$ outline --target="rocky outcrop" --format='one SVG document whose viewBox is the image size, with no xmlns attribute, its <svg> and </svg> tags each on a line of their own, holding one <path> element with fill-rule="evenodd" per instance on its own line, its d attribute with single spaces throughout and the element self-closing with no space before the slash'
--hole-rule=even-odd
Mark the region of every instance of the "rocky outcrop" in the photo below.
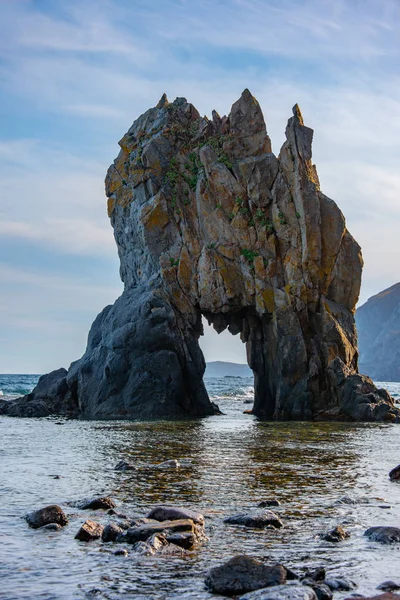
<svg viewBox="0 0 400 600">
<path fill-rule="evenodd" d="M 124 418 L 158 416 L 206 415 L 214 412 L 203 382 L 205 363 L 198 343 L 204 315 L 219 333 L 226 328 L 245 342 L 255 385 L 254 414 L 266 419 L 295 419 L 398 420 L 399 414 L 387 392 L 377 390 L 369 379 L 357 374 L 357 339 L 353 315 L 359 292 L 362 264 L 360 248 L 346 228 L 344 217 L 335 203 L 321 192 L 311 150 L 313 131 L 305 125 L 297 104 L 286 128 L 286 140 L 278 156 L 273 155 L 260 105 L 247 89 L 225 118 L 214 112 L 211 120 L 200 116 L 195 107 L 180 97 L 170 104 L 166 97 L 137 119 L 120 142 L 121 151 L 106 175 L 106 190 L 109 214 L 119 253 L 124 292 L 114 305 L 104 308 L 91 327 L 86 352 L 61 378 L 65 402 L 85 418 Z M 48 395 L 38 388 L 18 405 L 28 407 L 39 398 L 51 407 Z"/>
<path fill-rule="evenodd" d="M 372 297 L 356 311 L 356 320 L 359 338 L 360 360 L 360 367 L 362 371 L 366 372 L 377 381 L 400 381 L 400 282 Z"/>
</svg>

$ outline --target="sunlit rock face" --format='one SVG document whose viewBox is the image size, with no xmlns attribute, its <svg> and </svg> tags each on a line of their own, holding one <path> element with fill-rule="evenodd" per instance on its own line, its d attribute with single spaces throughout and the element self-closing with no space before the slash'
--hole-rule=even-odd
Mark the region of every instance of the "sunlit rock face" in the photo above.
<svg viewBox="0 0 400 600">
<path fill-rule="evenodd" d="M 74 398 L 79 416 L 94 418 L 127 418 L 141 416 L 207 415 L 215 412 L 202 381 L 205 363 L 197 341 L 202 333 L 201 316 L 205 316 L 219 333 L 227 328 L 246 343 L 248 362 L 255 376 L 254 414 L 267 419 L 313 419 L 396 420 L 399 416 L 388 393 L 376 389 L 371 380 L 357 374 L 357 339 L 353 315 L 359 292 L 362 267 L 361 249 L 346 228 L 345 220 L 337 205 L 320 191 L 318 176 L 311 159 L 312 129 L 305 126 L 297 104 L 286 127 L 286 140 L 278 156 L 273 155 L 263 115 L 256 99 L 246 89 L 225 118 L 214 112 L 211 120 L 200 116 L 196 108 L 181 97 L 170 104 L 164 95 L 158 104 L 138 118 L 119 143 L 121 150 L 106 176 L 108 209 L 121 263 L 120 272 L 125 288 L 121 297 L 99 315 L 92 326 L 85 355 L 71 366 L 65 380 L 69 401 Z"/>
</svg>

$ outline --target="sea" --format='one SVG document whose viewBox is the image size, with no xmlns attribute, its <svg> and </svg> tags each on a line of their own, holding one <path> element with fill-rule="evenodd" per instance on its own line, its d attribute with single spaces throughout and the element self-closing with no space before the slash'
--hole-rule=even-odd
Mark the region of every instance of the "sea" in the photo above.
<svg viewBox="0 0 400 600">
<path fill-rule="evenodd" d="M 280 562 L 301 575 L 306 570 L 324 566 L 329 577 L 345 577 L 355 582 L 357 588 L 351 592 L 335 592 L 335 598 L 344 598 L 353 593 L 371 596 L 378 594 L 377 586 L 384 580 L 400 580 L 400 545 L 386 546 L 368 540 L 363 534 L 368 527 L 384 525 L 400 526 L 400 483 L 389 481 L 388 472 L 400 462 L 400 425 L 377 424 L 292 422 L 264 422 L 243 412 L 252 407 L 253 379 L 245 377 L 205 378 L 210 397 L 219 404 L 223 414 L 200 419 L 116 421 L 77 421 L 62 418 L 18 419 L 0 416 L 0 599 L 104 599 L 202 599 L 218 598 L 206 590 L 204 582 L 208 569 L 240 554 L 248 554 L 269 563 Z M 79 542 L 74 536 L 85 519 L 91 518 L 104 524 L 114 518 L 101 511 L 83 511 L 76 506 L 79 501 L 97 495 L 110 495 L 117 504 L 117 511 L 130 517 L 145 516 L 153 506 L 164 504 L 191 508 L 204 513 L 208 542 L 184 556 L 143 556 L 127 545 Z M 281 505 L 272 509 L 282 520 L 284 528 L 260 530 L 225 524 L 224 519 L 235 514 L 255 511 L 262 500 L 277 499 Z M 50 504 L 59 504 L 68 516 L 69 524 L 59 532 L 29 529 L 24 514 Z M 0 375 L 0 390 L 4 398 L 12 398 L 31 391 L 39 375 Z M 349 539 L 336 544 L 323 540 L 324 533 L 341 524 L 350 534 Z M 378 383 L 400 401 L 400 383 Z M 113 468 L 121 459 L 135 464 L 135 471 L 120 472 Z M 158 463 L 176 458 L 182 466 L 174 469 L 158 469 Z M 127 556 L 116 555 L 115 550 L 126 547 Z"/>
</svg>

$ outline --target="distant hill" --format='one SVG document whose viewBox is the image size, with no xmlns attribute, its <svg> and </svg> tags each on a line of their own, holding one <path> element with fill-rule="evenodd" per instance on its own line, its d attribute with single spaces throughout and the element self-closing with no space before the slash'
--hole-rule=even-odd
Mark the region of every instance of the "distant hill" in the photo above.
<svg viewBox="0 0 400 600">
<path fill-rule="evenodd" d="M 206 363 L 206 368 L 205 377 L 213 377 L 236 376 L 245 377 L 254 376 L 252 371 L 247 364 L 233 363 L 231 362 L 215 361 Z"/>
<path fill-rule="evenodd" d="M 378 381 L 400 381 L 400 283 L 398 283 L 372 297 L 356 311 L 356 322 L 358 333 L 358 342 L 360 355 L 359 366 L 359 371 Z"/>
</svg>

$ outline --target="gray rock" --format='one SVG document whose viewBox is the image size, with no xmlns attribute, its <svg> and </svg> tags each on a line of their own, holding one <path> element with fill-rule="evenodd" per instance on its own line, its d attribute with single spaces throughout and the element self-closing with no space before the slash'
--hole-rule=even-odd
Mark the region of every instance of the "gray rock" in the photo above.
<svg viewBox="0 0 400 600">
<path fill-rule="evenodd" d="M 85 500 L 79 503 L 78 502 L 78 507 L 83 510 L 88 510 L 90 509 L 92 510 L 105 509 L 103 510 L 115 508 L 116 506 L 115 502 L 109 497 L 96 497 L 89 500 Z"/>
<path fill-rule="evenodd" d="M 196 535 L 196 528 L 194 523 L 189 519 L 181 519 L 183 520 L 168 521 L 153 523 L 149 523 L 129 528 L 125 533 L 123 538 L 126 543 L 135 544 L 136 542 L 145 541 L 154 535 L 162 534 L 165 537 L 171 535 L 184 533 L 189 534 Z M 118 541 L 122 538 L 119 537 L 117 541 Z"/>
<path fill-rule="evenodd" d="M 101 538 L 103 533 L 104 529 L 102 525 L 98 523 L 88 519 L 83 524 L 75 536 L 75 539 L 82 541 L 87 542 Z"/>
<path fill-rule="evenodd" d="M 211 592 L 224 595 L 237 595 L 258 589 L 281 584 L 286 583 L 286 569 L 281 565 L 266 565 L 250 556 L 240 555 L 231 559 L 227 562 L 219 566 L 211 568 L 207 574 L 205 582 L 206 586 Z"/>
<path fill-rule="evenodd" d="M 302 585 L 305 585 L 313 589 L 318 599 L 319 600 L 331 600 L 333 596 L 332 590 L 325 584 L 320 581 L 315 581 L 314 579 L 308 578 L 301 581 Z"/>
<path fill-rule="evenodd" d="M 281 505 L 280 501 L 276 499 L 267 499 L 269 500 L 265 500 L 261 501 L 258 505 L 258 508 L 275 507 L 277 507 Z"/>
<path fill-rule="evenodd" d="M 116 556 L 128 556 L 129 553 L 128 552 L 126 549 L 119 549 L 114 552 L 115 557 Z"/>
<path fill-rule="evenodd" d="M 254 405 L 251 413 L 266 419 L 305 420 L 313 419 L 400 422 L 400 412 L 387 392 L 376 388 L 371 379 L 358 373 L 357 338 L 353 314 L 360 290 L 362 263 L 360 247 L 347 230 L 344 217 L 335 203 L 322 193 L 312 155 L 313 130 L 305 126 L 299 107 L 295 105 L 286 129 L 286 139 L 278 156 L 274 156 L 261 108 L 249 90 L 244 90 L 227 117 L 206 120 L 182 97 L 170 104 L 166 99 L 140 116 L 119 142 L 121 150 L 105 176 L 108 211 L 118 249 L 124 291 L 114 304 L 103 309 L 92 325 L 85 354 L 66 371 L 59 370 L 41 378 L 32 393 L 17 401 L 0 405 L 2 413 L 24 416 L 67 415 L 93 419 L 201 416 L 215 414 L 219 409 L 210 401 L 203 380 L 205 361 L 198 342 L 202 331 L 201 319 L 204 315 L 219 333 L 228 328 L 247 344 L 249 366 L 254 374 Z"/>
<path fill-rule="evenodd" d="M 400 465 L 398 465 L 389 472 L 389 476 L 390 480 L 394 481 L 400 479 Z"/>
<path fill-rule="evenodd" d="M 175 459 L 171 459 L 163 462 L 156 465 L 156 468 L 163 469 L 171 469 L 169 468 L 175 469 L 180 467 L 181 466 L 179 461 Z"/>
<path fill-rule="evenodd" d="M 46 525 L 45 524 L 42 528 L 41 526 L 41 530 L 51 531 L 52 532 L 59 531 L 63 528 L 62 527 L 60 524 L 56 523 L 50 523 Z"/>
<path fill-rule="evenodd" d="M 371 527 L 363 533 L 367 537 L 372 541 L 379 542 L 383 544 L 389 544 L 396 543 L 400 542 L 400 528 L 395 527 L 383 526 L 379 526 L 375 527 Z"/>
<path fill-rule="evenodd" d="M 110 523 L 105 526 L 103 531 L 102 534 L 102 541 L 105 542 L 115 542 L 117 538 L 124 530 L 120 527 L 114 523 Z"/>
<path fill-rule="evenodd" d="M 357 588 L 357 584 L 354 582 L 346 578 L 328 578 L 322 582 L 329 587 L 333 591 L 349 591 Z"/>
<path fill-rule="evenodd" d="M 326 534 L 324 535 L 322 539 L 326 541 L 336 543 L 344 540 L 350 537 L 350 533 L 346 531 L 340 526 L 336 526 L 336 527 Z"/>
<path fill-rule="evenodd" d="M 152 519 L 158 521 L 170 521 L 184 519 L 191 519 L 195 523 L 200 525 L 204 525 L 204 517 L 201 513 L 193 511 L 189 509 L 180 507 L 159 505 L 153 508 L 147 515 L 147 519 Z"/>
<path fill-rule="evenodd" d="M 228 524 L 241 525 L 248 527 L 259 528 L 263 528 L 271 526 L 275 528 L 279 528 L 283 527 L 283 523 L 276 514 L 269 510 L 261 512 L 240 514 L 229 517 L 223 521 Z"/>
<path fill-rule="evenodd" d="M 279 585 L 262 589 L 248 593 L 240 597 L 239 600 L 316 600 L 317 596 L 312 588 L 302 585 L 289 584 L 285 585 Z"/>
<path fill-rule="evenodd" d="M 382 590 L 386 592 L 390 592 L 400 590 L 400 582 L 397 582 L 389 580 L 384 582 L 377 586 L 377 589 Z"/>
<path fill-rule="evenodd" d="M 306 570 L 305 574 L 305 578 L 314 580 L 315 581 L 320 582 L 326 579 L 326 571 L 324 567 L 318 567 L 318 568 L 311 570 Z"/>
<path fill-rule="evenodd" d="M 68 519 L 62 509 L 57 505 L 50 505 L 43 508 L 32 512 L 26 515 L 25 518 L 29 526 L 35 529 L 40 528 L 49 524 L 57 524 L 63 527 L 68 523 Z"/>
<path fill-rule="evenodd" d="M 114 470 L 121 471 L 135 470 L 136 468 L 135 466 L 123 460 L 120 460 L 114 468 Z"/>
</svg>

